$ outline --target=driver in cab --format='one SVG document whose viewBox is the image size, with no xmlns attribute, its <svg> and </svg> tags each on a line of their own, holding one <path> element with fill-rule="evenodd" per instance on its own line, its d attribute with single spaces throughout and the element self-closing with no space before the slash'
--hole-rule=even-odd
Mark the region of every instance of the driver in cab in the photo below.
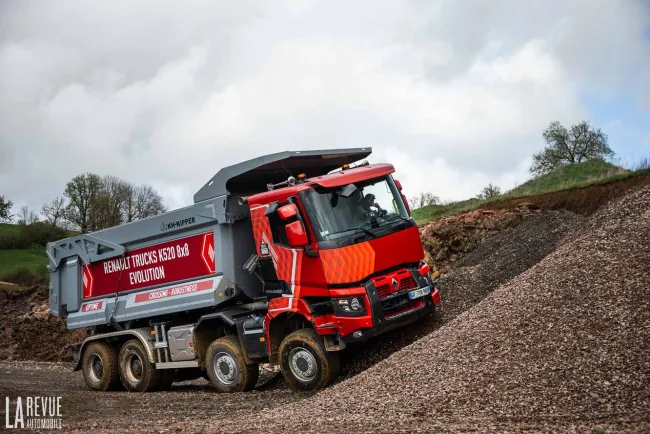
<svg viewBox="0 0 650 434">
<path fill-rule="evenodd" d="M 375 203 L 375 195 L 371 193 L 364 195 L 360 200 L 360 204 L 363 209 L 365 213 L 375 212 L 379 215 L 385 215 L 385 211 L 379 204 Z M 375 211 L 371 208 L 377 209 Z"/>
</svg>

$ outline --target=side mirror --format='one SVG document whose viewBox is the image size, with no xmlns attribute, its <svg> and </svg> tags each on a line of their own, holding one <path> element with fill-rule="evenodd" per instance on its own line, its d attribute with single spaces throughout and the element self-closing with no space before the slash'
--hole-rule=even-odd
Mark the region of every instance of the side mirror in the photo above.
<svg viewBox="0 0 650 434">
<path fill-rule="evenodd" d="M 278 208 L 277 212 L 279 216 L 282 220 L 287 220 L 295 217 L 299 213 L 295 204 L 288 204 Z"/>
<path fill-rule="evenodd" d="M 284 226 L 286 229 L 287 239 L 290 247 L 301 247 L 306 245 L 308 241 L 307 235 L 304 227 L 301 221 L 297 220 Z"/>
<path fill-rule="evenodd" d="M 410 215 L 412 215 L 409 203 L 408 204 L 408 200 L 404 194 L 401 194 L 402 199 L 406 209 L 410 217 Z"/>
</svg>

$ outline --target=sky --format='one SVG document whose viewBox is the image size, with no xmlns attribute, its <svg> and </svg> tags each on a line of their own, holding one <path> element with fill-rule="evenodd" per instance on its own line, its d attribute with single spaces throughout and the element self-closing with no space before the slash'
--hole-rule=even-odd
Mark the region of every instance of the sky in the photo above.
<svg viewBox="0 0 650 434">
<path fill-rule="evenodd" d="M 528 179 L 532 155 L 544 148 L 542 130 L 555 119 L 567 125 L 586 119 L 607 133 L 622 165 L 650 155 L 650 2 L 638 0 L 533 0 L 347 1 L 278 0 L 274 1 L 54 1 L 42 2 L 3 0 L 0 4 L 0 196 L 36 209 L 64 191 L 66 182 L 81 172 L 116 175 L 137 184 L 148 183 L 159 191 L 169 209 L 192 204 L 192 195 L 222 167 L 277 151 L 358 147 L 373 147 L 369 161 L 392 163 L 408 197 L 429 191 L 447 201 L 472 197 L 490 182 L 507 190 Z"/>
</svg>

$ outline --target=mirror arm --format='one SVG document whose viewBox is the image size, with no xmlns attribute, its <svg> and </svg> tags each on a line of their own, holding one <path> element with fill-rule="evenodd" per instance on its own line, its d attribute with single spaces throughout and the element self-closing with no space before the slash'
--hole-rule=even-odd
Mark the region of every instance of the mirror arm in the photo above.
<svg viewBox="0 0 650 434">
<path fill-rule="evenodd" d="M 304 248 L 305 254 L 309 257 L 318 257 L 318 252 L 315 250 L 311 250 L 310 245 L 308 244 L 304 246 Z"/>
</svg>

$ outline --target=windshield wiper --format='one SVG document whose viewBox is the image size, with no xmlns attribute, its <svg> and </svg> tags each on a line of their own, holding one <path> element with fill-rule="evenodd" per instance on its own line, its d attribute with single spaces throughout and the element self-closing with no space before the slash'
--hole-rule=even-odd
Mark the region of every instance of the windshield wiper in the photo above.
<svg viewBox="0 0 650 434">
<path fill-rule="evenodd" d="M 408 223 L 411 224 L 413 223 L 413 221 L 409 219 L 403 217 L 399 215 L 396 216 L 403 221 Z"/>
<path fill-rule="evenodd" d="M 372 232 L 369 230 L 362 227 L 355 228 L 361 230 L 372 237 L 373 238 L 377 238 L 377 235 Z"/>
</svg>

